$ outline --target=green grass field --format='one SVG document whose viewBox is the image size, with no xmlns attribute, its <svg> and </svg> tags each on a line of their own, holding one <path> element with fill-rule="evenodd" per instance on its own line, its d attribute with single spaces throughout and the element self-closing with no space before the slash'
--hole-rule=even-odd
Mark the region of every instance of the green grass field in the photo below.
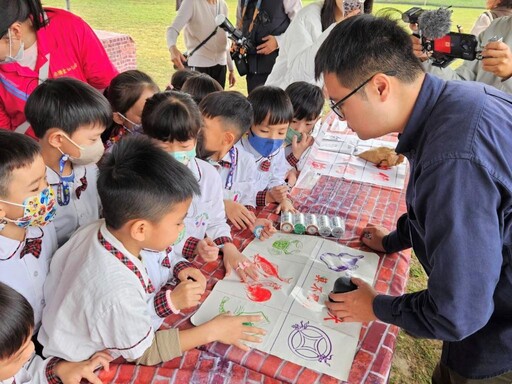
<svg viewBox="0 0 512 384">
<path fill-rule="evenodd" d="M 131 35 L 136 42 L 138 67 L 152 76 L 162 89 L 166 86 L 173 71 L 165 41 L 165 32 L 175 16 L 175 0 L 71 0 L 72 11 L 84 18 L 94 28 L 108 30 Z M 431 374 L 440 354 L 440 342 L 428 340 L 415 339 L 400 331 L 397 341 L 389 384 L 429 384 Z M 481 0 L 453 0 L 448 3 L 444 1 L 425 1 L 403 0 L 398 4 L 390 1 L 380 0 L 374 5 L 374 12 L 385 7 L 393 7 L 404 11 L 413 6 L 424 6 L 431 9 L 439 6 L 454 5 L 452 20 L 454 26 L 458 24 L 463 25 L 464 31 L 469 32 L 475 20 L 482 11 L 485 2 Z M 411 262 L 408 293 L 426 288 L 426 276 L 414 256 Z M 65 7 L 65 0 L 48 0 L 43 2 L 48 6 Z M 231 21 L 235 19 L 236 0 L 228 0 Z M 246 85 L 244 79 L 239 78 L 235 89 L 245 93 Z M 184 49 L 183 41 L 179 40 L 179 48 Z M 304 6 L 313 0 L 303 0 Z"/>
</svg>

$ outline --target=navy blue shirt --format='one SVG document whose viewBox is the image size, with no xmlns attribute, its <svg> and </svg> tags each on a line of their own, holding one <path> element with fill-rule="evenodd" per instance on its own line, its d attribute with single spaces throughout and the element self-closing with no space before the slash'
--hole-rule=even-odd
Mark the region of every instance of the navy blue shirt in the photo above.
<svg viewBox="0 0 512 384">
<path fill-rule="evenodd" d="M 380 320 L 397 325 L 416 336 L 443 340 L 442 362 L 462 376 L 473 379 L 491 377 L 512 370 L 512 96 L 480 83 L 456 81 L 448 82 L 427 74 L 411 117 L 399 139 L 396 151 L 405 155 L 410 160 L 411 172 L 406 195 L 407 215 L 400 228 L 409 230 L 409 238 L 405 240 L 396 233 L 390 236 L 404 245 L 410 243 L 429 277 L 427 290 L 397 297 L 378 295 L 374 301 L 373 310 Z"/>
</svg>

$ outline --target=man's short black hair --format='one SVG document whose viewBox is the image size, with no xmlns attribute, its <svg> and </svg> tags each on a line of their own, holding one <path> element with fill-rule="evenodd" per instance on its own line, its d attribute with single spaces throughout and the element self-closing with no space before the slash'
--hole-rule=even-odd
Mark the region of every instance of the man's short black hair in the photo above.
<svg viewBox="0 0 512 384">
<path fill-rule="evenodd" d="M 304 119 L 310 121 L 319 117 L 322 111 L 325 101 L 323 92 L 321 88 L 315 85 L 302 81 L 291 83 L 285 90 L 291 101 L 294 112 L 294 119 L 300 120 Z"/>
<path fill-rule="evenodd" d="M 191 96 L 183 92 L 171 91 L 158 93 L 147 99 L 143 109 L 141 120 L 144 132 L 150 137 L 165 142 L 171 142 L 175 141 L 182 142 L 192 139 L 196 139 L 199 131 L 202 125 L 202 119 L 197 105 L 194 101 Z"/>
<path fill-rule="evenodd" d="M 262 123 L 268 115 L 269 117 L 268 125 L 273 125 L 289 123 L 293 120 L 293 107 L 290 100 L 285 91 L 280 88 L 273 86 L 259 86 L 252 91 L 248 96 L 248 100 L 251 102 L 254 112 L 254 124 L 257 125 Z"/>
<path fill-rule="evenodd" d="M 237 137 L 240 138 L 249 130 L 253 123 L 253 109 L 251 104 L 244 95 L 236 91 L 219 91 L 207 95 L 200 103 L 199 108 L 203 116 L 211 119 L 219 117 L 226 123 L 233 127 L 237 130 Z"/>
<path fill-rule="evenodd" d="M 0 197 L 7 197 L 12 172 L 17 169 L 29 166 L 33 163 L 35 159 L 40 153 L 40 146 L 35 140 L 25 135 L 0 129 Z"/>
<path fill-rule="evenodd" d="M 38 86 L 29 97 L 25 109 L 25 114 L 27 119 L 38 138 L 43 138 L 47 131 L 52 128 L 57 128 L 61 129 L 70 136 L 81 126 L 90 124 L 107 127 L 111 124 L 112 112 L 109 102 L 101 93 L 86 83 L 72 78 L 48 79 Z"/>
<path fill-rule="evenodd" d="M 189 169 L 160 148 L 149 138 L 142 136 L 124 138 L 114 146 L 111 153 L 105 155 L 99 165 L 99 174 L 97 182 L 97 186 L 103 209 L 103 215 L 108 226 L 117 230 L 130 220 L 141 219 L 157 222 L 172 209 L 174 205 L 200 194 L 199 186 L 194 176 Z"/>
<path fill-rule="evenodd" d="M 16 354 L 32 335 L 34 327 L 34 313 L 31 306 L 25 297 L 9 286 L 0 282 L 0 360 L 6 359 Z"/>
<path fill-rule="evenodd" d="M 336 74 L 341 85 L 347 88 L 353 88 L 375 74 L 394 70 L 398 79 L 405 83 L 411 83 L 424 71 L 418 58 L 414 55 L 410 35 L 393 20 L 386 17 L 378 17 L 365 14 L 351 17 L 340 22 L 331 32 L 318 51 L 315 58 L 315 75 L 318 80 L 321 74 L 331 73 Z"/>
</svg>

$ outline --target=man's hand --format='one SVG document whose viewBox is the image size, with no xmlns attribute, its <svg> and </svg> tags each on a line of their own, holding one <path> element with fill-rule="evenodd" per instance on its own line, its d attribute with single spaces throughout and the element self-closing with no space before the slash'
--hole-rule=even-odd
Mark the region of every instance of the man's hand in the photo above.
<svg viewBox="0 0 512 384">
<path fill-rule="evenodd" d="M 231 200 L 224 200 L 226 216 L 231 222 L 238 230 L 245 229 L 250 226 L 254 225 L 256 218 L 255 214 L 247 209 L 244 205 Z"/>
<path fill-rule="evenodd" d="M 109 370 L 109 364 L 112 358 L 108 353 L 103 351 L 95 353 L 89 360 L 81 362 L 73 362 L 61 361 L 56 364 L 55 369 L 55 374 L 59 377 L 63 384 L 80 384 L 83 378 L 84 379 L 93 384 L 102 384 L 102 381 L 97 376 L 94 371 L 100 366 L 108 372 Z"/>
<path fill-rule="evenodd" d="M 263 38 L 264 43 L 257 46 L 257 54 L 260 54 L 267 55 L 273 52 L 278 48 L 278 44 L 276 39 L 273 35 L 269 35 L 264 37 Z"/>
<path fill-rule="evenodd" d="M 301 160 L 300 159 L 303 154 L 307 149 L 308 148 L 313 145 L 314 141 L 314 138 L 310 135 L 306 133 L 302 133 L 302 137 L 300 142 L 298 142 L 298 137 L 293 135 L 291 147 L 292 145 L 292 152 L 294 156 L 297 160 Z"/>
<path fill-rule="evenodd" d="M 428 60 L 428 55 L 424 52 L 423 47 L 421 43 L 421 41 L 417 36 L 413 35 L 410 36 L 413 47 L 413 52 L 416 57 L 421 61 L 423 62 L 427 60 Z"/>
<path fill-rule="evenodd" d="M 193 267 L 189 267 L 182 270 L 178 275 L 178 279 L 181 281 L 195 281 L 201 284 L 203 291 L 206 287 L 206 279 L 202 272 L 198 269 Z"/>
<path fill-rule="evenodd" d="M 217 261 L 219 253 L 219 249 L 212 239 L 208 238 L 200 240 L 197 245 L 197 253 L 204 261 L 209 262 Z"/>
<path fill-rule="evenodd" d="M 365 322 L 372 321 L 377 319 L 373 310 L 373 300 L 378 295 L 371 285 L 368 284 L 361 279 L 352 277 L 351 281 L 358 286 L 358 289 L 347 293 L 342 293 L 336 294 L 330 293 L 329 297 L 336 302 L 325 301 L 325 303 L 329 311 L 344 322 Z"/>
<path fill-rule="evenodd" d="M 363 230 L 361 237 L 361 241 L 370 248 L 379 252 L 385 252 L 382 241 L 384 237 L 388 235 L 390 231 L 383 227 L 372 224 L 368 224 Z"/>
<path fill-rule="evenodd" d="M 236 83 L 236 77 L 234 73 L 234 70 L 229 70 L 228 83 L 229 81 L 229 88 L 232 88 Z"/>
<path fill-rule="evenodd" d="M 169 49 L 171 56 L 171 60 L 174 65 L 177 69 L 184 69 L 184 65 L 183 65 L 187 60 L 185 56 L 181 53 L 175 45 L 169 48 Z"/>
<path fill-rule="evenodd" d="M 483 58 L 482 63 L 482 69 L 495 75 L 505 80 L 512 76 L 512 53 L 508 45 L 500 41 L 494 41 L 488 43 L 482 53 Z"/>
</svg>

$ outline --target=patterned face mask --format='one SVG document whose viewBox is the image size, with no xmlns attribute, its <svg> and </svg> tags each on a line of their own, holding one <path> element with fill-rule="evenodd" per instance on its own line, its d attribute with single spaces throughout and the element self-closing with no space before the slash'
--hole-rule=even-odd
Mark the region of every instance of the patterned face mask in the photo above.
<svg viewBox="0 0 512 384">
<path fill-rule="evenodd" d="M 26 228 L 30 226 L 37 227 L 42 227 L 48 224 L 54 219 L 56 210 L 56 200 L 52 187 L 48 187 L 44 189 L 37 195 L 32 196 L 25 199 L 22 204 L 13 203 L 5 200 L 0 200 L 2 202 L 13 205 L 24 207 L 24 212 L 23 217 L 14 220 L 4 217 L 4 220 L 13 223 L 19 227 Z"/>
</svg>

